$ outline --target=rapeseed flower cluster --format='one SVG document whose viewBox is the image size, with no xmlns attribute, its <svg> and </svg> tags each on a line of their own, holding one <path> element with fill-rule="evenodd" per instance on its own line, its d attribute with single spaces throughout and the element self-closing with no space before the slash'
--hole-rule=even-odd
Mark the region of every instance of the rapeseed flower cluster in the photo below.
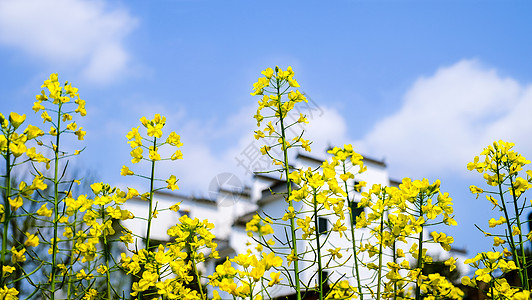
<svg viewBox="0 0 532 300">
<path fill-rule="evenodd" d="M 214 274 L 209 276 L 210 284 L 214 287 L 218 287 L 220 290 L 228 293 L 234 297 L 239 297 L 245 299 L 263 299 L 263 294 L 267 292 L 266 287 L 272 287 L 280 283 L 283 279 L 280 272 L 269 271 L 273 268 L 279 268 L 283 261 L 281 257 L 277 256 L 272 252 L 268 253 L 262 253 L 258 256 L 253 254 L 249 249 L 246 254 L 240 254 L 231 259 L 227 259 L 224 263 L 217 266 Z M 269 272 L 269 280 L 266 285 L 264 280 Z M 233 267 L 231 263 L 235 263 L 237 268 Z"/>
<path fill-rule="evenodd" d="M 514 144 L 500 140 L 484 148 L 480 155 L 475 157 L 473 161 L 467 164 L 467 168 L 471 171 L 475 170 L 482 174 L 488 187 L 485 189 L 471 185 L 469 190 L 478 197 L 484 193 L 486 198 L 500 214 L 499 219 L 491 218 L 488 222 L 488 226 L 494 230 L 499 229 L 499 233 L 486 232 L 479 227 L 485 235 L 493 238 L 493 247 L 502 250 L 478 253 L 474 258 L 469 259 L 465 262 L 476 270 L 473 278 L 466 276 L 461 280 L 463 284 L 484 290 L 488 296 L 494 299 L 503 299 L 509 298 L 516 299 L 529 297 L 530 284 L 527 270 L 531 263 L 525 253 L 524 246 L 527 241 L 532 240 L 532 234 L 523 234 L 523 225 L 527 222 L 523 213 L 524 208 L 530 207 L 523 195 L 528 190 L 532 187 L 532 170 L 524 170 L 524 166 L 531 164 L 529 160 L 513 150 Z M 500 274 L 506 274 L 513 271 L 518 273 L 520 286 L 511 286 Z"/>
<path fill-rule="evenodd" d="M 292 68 L 267 68 L 253 86 L 252 95 L 261 97 L 255 118 L 259 127 L 254 137 L 267 143 L 261 149 L 286 182 L 286 190 L 278 193 L 287 203 L 284 214 L 279 216 L 254 216 L 246 226 L 248 234 L 256 243 L 256 248 L 221 261 L 213 274 L 202 274 L 201 268 L 210 260 L 220 259 L 212 223 L 183 214 L 175 225 L 168 229 L 169 242 L 157 244 L 150 238 L 153 219 L 162 211 L 179 212 L 179 203 L 167 208 L 160 208 L 153 195 L 163 189 L 176 190 L 178 179 L 175 175 L 162 179 L 156 177 L 156 164 L 182 159 L 180 136 L 174 132 L 165 135 L 166 118 L 156 113 L 151 120 L 144 117 L 127 134 L 132 165 L 142 162 L 150 164 L 150 174 L 143 174 L 124 165 L 120 171 L 122 176 L 136 176 L 149 181 L 149 190 L 141 193 L 135 189 L 121 190 L 102 182 L 90 184 L 92 195 L 74 193 L 73 187 L 81 181 L 64 179 L 67 164 L 62 161 L 83 151 L 66 152 L 61 142 L 66 134 L 83 141 L 85 132 L 74 119 L 74 115 L 86 116 L 85 101 L 80 99 L 77 89 L 67 82 L 60 85 L 57 74 L 53 74 L 44 82 L 32 109 L 40 115 L 46 130 L 32 125 L 22 128 L 27 116 L 11 112 L 7 118 L 0 114 L 0 152 L 6 162 L 0 216 L 3 228 L 0 262 L 0 299 L 18 299 L 20 292 L 29 297 L 40 293 L 43 298 L 54 299 L 60 295 L 68 299 L 99 299 L 126 298 L 115 285 L 118 272 L 125 272 L 135 278 L 129 295 L 139 299 L 208 299 L 211 292 L 214 299 L 220 299 L 220 292 L 234 299 L 268 299 L 275 288 L 290 287 L 298 300 L 307 292 L 314 291 L 319 299 L 361 299 L 365 297 L 403 299 L 461 299 L 464 294 L 440 274 L 424 274 L 424 267 L 434 261 L 427 252 L 427 243 L 437 244 L 443 251 L 450 251 L 454 238 L 441 231 L 427 231 L 436 224 L 455 226 L 453 204 L 449 194 L 441 191 L 439 181 L 403 179 L 397 188 L 375 184 L 369 187 L 357 177 L 366 171 L 363 156 L 355 152 L 350 144 L 330 149 L 332 157 L 315 169 L 297 169 L 290 164 L 288 152 L 300 148 L 310 152 L 311 141 L 303 139 L 303 131 L 293 130 L 308 122 L 305 115 L 292 113 L 297 104 L 308 100 L 299 90 Z M 482 290 L 489 299 L 528 299 L 530 295 L 526 268 L 530 265 L 524 253 L 524 243 L 532 237 L 523 233 L 521 214 L 527 205 L 524 195 L 532 185 L 532 171 L 523 170 L 529 161 L 514 151 L 511 143 L 499 141 L 489 146 L 466 167 L 483 174 L 489 188 L 469 187 L 476 196 L 483 194 L 502 215 L 488 221 L 489 228 L 505 230 L 499 234 L 487 233 L 501 250 L 480 253 L 465 262 L 476 270 L 473 278 L 463 277 L 462 284 Z M 144 216 L 135 216 L 123 207 L 132 197 L 147 201 L 148 208 Z M 32 165 L 32 178 L 13 184 L 14 170 L 27 163 Z M 133 218 L 146 222 L 146 234 L 134 233 L 125 226 Z M 16 226 L 27 216 L 39 222 L 33 229 L 21 230 Z M 515 286 L 500 275 L 517 271 L 521 286 Z M 14 288 L 19 280 L 35 288 L 31 293 Z M 314 270 L 314 274 L 305 282 L 300 276 L 301 270 Z M 451 257 L 443 263 L 451 271 L 456 268 L 456 259 Z M 362 266 L 373 275 L 361 279 Z M 49 158 L 37 151 L 40 147 L 54 156 Z M 43 282 L 34 281 L 36 274 L 43 274 Z M 21 234 L 17 240 L 9 240 L 18 230 Z M 338 240 L 346 240 L 348 244 L 334 245 Z M 350 275 L 343 271 L 348 266 L 352 268 Z M 162 148 L 171 149 L 166 158 Z M 361 231 L 362 238 L 357 238 L 354 231 Z M 210 285 L 209 295 L 204 289 L 203 285 Z"/>
<path fill-rule="evenodd" d="M 139 126 L 132 128 L 126 136 L 129 141 L 128 142 L 132 149 L 130 153 L 132 158 L 131 162 L 134 164 L 138 163 L 142 160 L 150 161 L 169 160 L 175 160 L 183 158 L 182 152 L 178 149 L 183 145 L 180 141 L 180 136 L 173 132 L 170 133 L 164 142 L 157 142 L 158 139 L 162 138 L 163 134 L 162 130 L 166 122 L 166 118 L 156 113 L 153 119 L 149 120 L 144 117 L 140 119 L 141 124 L 146 130 L 147 138 L 142 137 L 139 131 Z M 161 159 L 159 148 L 165 145 L 170 145 L 177 148 L 171 157 Z M 122 176 L 133 175 L 135 174 L 128 167 L 124 166 L 121 171 Z M 148 156 L 146 157 L 144 150 L 148 150 Z M 145 144 L 147 141 L 148 145 Z"/>
<path fill-rule="evenodd" d="M 294 73 L 290 67 L 285 71 L 278 67 L 274 69 L 268 68 L 261 73 L 265 76 L 260 78 L 253 86 L 253 91 L 251 95 L 259 95 L 263 97 L 258 102 L 259 106 L 255 118 L 259 127 L 264 119 L 274 119 L 273 123 L 269 121 L 264 129 L 255 131 L 255 139 L 268 138 L 269 143 L 261 148 L 261 152 L 265 155 L 269 155 L 273 160 L 273 164 L 282 165 L 280 157 L 275 158 L 269 153 L 272 148 L 280 144 L 283 152 L 290 148 L 300 147 L 310 152 L 310 141 L 303 139 L 301 134 L 294 134 L 293 138 L 288 137 L 288 130 L 295 125 L 308 123 L 306 118 L 301 112 L 297 120 L 289 122 L 287 117 L 289 112 L 293 110 L 296 104 L 300 102 L 308 102 L 305 96 L 298 90 L 291 90 L 291 88 L 300 86 L 293 77 Z M 271 112 L 263 116 L 263 109 L 267 109 Z"/>
</svg>

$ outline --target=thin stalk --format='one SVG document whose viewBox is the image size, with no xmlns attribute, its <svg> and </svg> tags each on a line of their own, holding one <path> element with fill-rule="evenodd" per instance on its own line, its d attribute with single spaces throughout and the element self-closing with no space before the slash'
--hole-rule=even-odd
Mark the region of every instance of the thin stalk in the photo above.
<svg viewBox="0 0 532 300">
<path fill-rule="evenodd" d="M 261 299 L 267 299 L 264 296 L 265 289 L 264 286 L 264 276 L 262 276 L 260 280 L 261 284 L 261 292 L 260 290 L 261 295 Z M 262 242 L 263 236 L 260 229 L 258 232 L 258 240 Z M 259 250 L 259 257 L 262 258 L 262 253 L 263 255 L 262 247 L 260 252 Z"/>
<path fill-rule="evenodd" d="M 67 276 L 73 275 L 72 274 L 68 274 L 71 269 L 72 265 L 75 263 L 73 257 L 75 257 L 75 250 L 74 252 L 75 241 L 74 237 L 76 237 L 78 231 L 77 230 L 78 211 L 76 209 L 74 212 L 73 232 L 72 233 L 73 238 L 72 239 L 72 248 L 70 251 L 70 255 L 71 259 L 69 261 L 69 265 L 67 268 Z M 73 288 L 73 284 L 71 280 L 69 280 L 67 284 L 67 299 L 71 299 L 72 292 Z"/>
<path fill-rule="evenodd" d="M 149 200 L 148 198 L 149 204 L 149 208 L 147 222 L 147 226 L 145 242 L 145 247 L 146 251 L 149 251 L 150 237 L 152 219 L 153 211 L 153 194 L 154 190 L 155 172 L 155 160 L 151 160 L 151 168 L 150 183 Z M 143 299 L 143 293 L 139 291 L 137 299 L 139 300 Z M 156 143 L 156 137 L 154 137 L 153 144 L 153 148 L 155 151 Z M 144 265 L 141 270 L 144 271 Z"/>
<path fill-rule="evenodd" d="M 319 230 L 317 204 L 316 193 L 316 189 L 314 189 L 313 192 L 313 201 L 314 217 L 315 229 L 317 249 L 318 274 L 318 278 L 319 284 L 318 283 L 319 293 L 319 300 L 323 300 L 323 280 L 324 282 L 323 276 L 321 258 L 321 253 L 320 234 Z"/>
<path fill-rule="evenodd" d="M 276 78 L 277 82 L 276 88 L 277 92 L 280 125 L 281 131 L 282 143 L 282 147 L 284 159 L 284 163 L 283 166 L 285 173 L 287 185 L 287 198 L 289 206 L 293 209 L 293 202 L 290 198 L 291 194 L 291 182 L 289 178 L 288 151 L 286 147 L 286 137 L 285 128 L 283 120 L 284 120 L 282 112 L 281 98 L 280 85 L 280 80 Z M 290 225 L 292 240 L 292 248 L 293 254 L 297 259 L 293 261 L 294 267 L 296 290 L 296 294 L 297 300 L 301 300 L 301 292 L 299 276 L 299 270 L 298 255 L 297 242 L 296 229 L 294 217 L 290 218 Z"/>
<path fill-rule="evenodd" d="M 147 221 L 148 221 L 146 236 L 146 250 L 149 251 L 150 235 L 152 219 L 153 209 L 153 195 L 154 191 L 155 171 L 155 160 L 151 160 L 151 172 L 150 181 L 149 202 L 149 209 Z M 153 148 L 155 151 L 156 143 L 156 137 L 154 137 L 153 142 Z"/>
<path fill-rule="evenodd" d="M 420 271 L 421 272 L 422 272 L 423 264 L 423 230 L 424 224 L 421 224 L 421 230 L 419 234 L 418 240 L 419 244 L 418 248 L 417 267 Z M 422 211 L 423 203 L 423 197 L 422 195 L 418 195 L 419 201 L 419 218 L 423 217 L 423 209 Z M 420 279 L 416 280 L 416 300 L 422 299 L 421 298 L 421 292 L 419 284 L 419 280 Z M 417 275 L 420 276 L 421 274 Z"/>
<path fill-rule="evenodd" d="M 377 300 L 379 300 L 381 296 L 381 292 L 382 272 L 382 267 L 383 247 L 383 242 L 384 222 L 384 208 L 383 210 L 380 219 L 380 233 L 379 254 L 379 265 L 377 281 Z"/>
<path fill-rule="evenodd" d="M 109 265 L 110 257 L 110 245 L 108 240 L 107 239 L 107 234 L 104 232 L 102 232 L 104 241 L 103 245 L 104 255 L 106 270 L 106 277 L 107 295 L 107 299 L 111 300 L 111 293 L 112 289 L 110 279 Z M 104 206 L 100 205 L 101 216 L 102 220 L 102 224 L 105 224 L 105 219 Z"/>
<path fill-rule="evenodd" d="M 519 278 L 523 284 L 524 278 L 523 272 L 515 245 L 515 242 L 512 234 L 512 230 L 509 219 L 508 210 L 506 206 L 504 198 L 504 194 L 502 190 L 502 183 L 498 183 L 499 194 L 504 214 L 505 215 L 508 234 L 510 241 L 509 245 L 511 249 L 512 253 L 513 259 L 518 269 Z M 500 178 L 500 167 L 499 162 L 500 161 L 496 160 L 497 167 L 496 172 L 497 178 Z"/>
<path fill-rule="evenodd" d="M 54 300 L 55 298 L 55 288 L 57 267 L 58 231 L 60 214 L 59 211 L 59 169 L 59 152 L 61 125 L 61 111 L 62 105 L 61 101 L 58 105 L 57 117 L 56 134 L 56 141 L 54 149 L 54 182 L 53 180 L 54 188 L 54 215 L 53 224 L 54 236 L 52 244 L 52 257 L 51 280 L 51 299 Z"/>
<path fill-rule="evenodd" d="M 396 239 L 394 239 L 392 245 L 392 258 L 394 263 L 397 263 L 396 246 Z M 397 298 L 397 281 L 394 281 L 394 294 L 393 299 L 396 300 Z"/>
<path fill-rule="evenodd" d="M 201 283 L 201 279 L 199 273 L 197 269 L 196 256 L 196 251 L 191 251 L 193 257 L 192 264 L 194 273 L 197 280 L 198 288 L 200 292 L 201 298 L 206 300 L 206 298 L 203 291 L 203 288 Z"/>
<path fill-rule="evenodd" d="M 6 190 L 4 194 L 4 218 L 3 227 L 2 244 L 2 248 L 0 262 L 0 266 L 2 271 L 5 263 L 5 258 L 7 251 L 7 244 L 8 230 L 11 217 L 11 210 L 9 202 L 9 197 L 11 193 L 11 166 L 10 161 L 11 159 L 9 147 L 10 145 L 10 140 L 9 135 L 7 139 L 6 162 L 6 183 L 5 181 Z M 4 272 L 0 272 L 0 283 L 3 287 L 3 279 L 4 281 L 3 274 Z"/>
<path fill-rule="evenodd" d="M 344 189 L 346 193 L 346 199 L 348 204 L 348 208 L 350 217 L 351 233 L 352 243 L 353 255 L 356 277 L 358 290 L 360 299 L 363 300 L 362 286 L 361 284 L 359 270 L 357 254 L 356 248 L 355 231 L 356 226 L 355 225 L 355 218 L 352 210 L 354 201 L 349 200 L 349 192 L 347 182 L 344 181 Z M 345 160 L 343 163 L 343 170 L 344 174 L 346 173 Z"/>
<path fill-rule="evenodd" d="M 528 273 L 526 269 L 527 263 L 526 261 L 525 248 L 524 249 L 522 234 L 519 234 L 519 244 L 521 249 L 521 253 L 520 257 L 521 261 L 521 265 L 525 269 L 521 283 L 524 290 L 528 290 L 529 288 L 529 284 Z M 522 227 L 521 229 L 520 213 L 517 204 L 517 198 L 515 194 L 515 189 L 513 180 L 511 176 L 509 176 L 511 185 L 513 200 L 516 219 L 519 230 L 521 232 Z"/>
</svg>

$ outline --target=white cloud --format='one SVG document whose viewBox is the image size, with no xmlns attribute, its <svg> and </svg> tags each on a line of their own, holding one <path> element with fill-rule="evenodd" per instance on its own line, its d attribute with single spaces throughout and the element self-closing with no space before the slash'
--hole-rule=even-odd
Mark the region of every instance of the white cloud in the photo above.
<svg viewBox="0 0 532 300">
<path fill-rule="evenodd" d="M 386 157 L 393 174 L 399 172 L 401 176 L 429 176 L 451 171 L 465 173 L 465 165 L 486 146 L 495 140 L 501 139 L 514 142 L 523 149 L 530 149 L 532 142 L 529 136 L 532 120 L 527 114 L 532 110 L 532 85 L 524 86 L 511 78 L 504 78 L 493 69 L 487 69 L 475 60 L 463 60 L 451 66 L 439 69 L 433 76 L 419 78 L 404 96 L 401 109 L 394 114 L 380 121 L 358 143 L 365 153 L 376 153 Z"/>
<path fill-rule="evenodd" d="M 123 44 L 124 39 L 136 25 L 137 21 L 122 8 L 116 8 L 110 9 L 103 1 L 67 0 L 42 1 L 38 0 L 0 0 L 0 43 L 17 48 L 39 59 L 43 59 L 49 64 L 74 65 L 83 67 L 82 75 L 97 83 L 105 83 L 123 74 L 126 69 L 130 56 Z"/>
<path fill-rule="evenodd" d="M 313 154 L 321 157 L 325 157 L 325 152 L 329 147 L 334 146 L 340 147 L 347 143 L 348 143 L 347 130 L 347 125 L 344 117 L 335 109 L 330 107 L 322 106 L 320 108 L 321 113 L 315 114 L 313 118 L 308 118 L 310 123 L 306 125 L 305 134 L 305 139 L 309 139 L 313 142 L 311 146 Z"/>
</svg>

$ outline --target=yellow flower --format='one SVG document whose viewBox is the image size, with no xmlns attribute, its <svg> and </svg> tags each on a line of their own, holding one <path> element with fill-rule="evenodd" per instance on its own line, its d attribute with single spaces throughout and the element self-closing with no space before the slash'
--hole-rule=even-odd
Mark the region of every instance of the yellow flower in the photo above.
<svg viewBox="0 0 532 300">
<path fill-rule="evenodd" d="M 506 241 L 496 236 L 494 238 L 494 242 L 493 246 L 496 247 L 505 243 L 506 243 Z"/>
<path fill-rule="evenodd" d="M 217 290 L 213 290 L 213 300 L 221 300 L 221 298 Z"/>
<path fill-rule="evenodd" d="M 476 199 L 478 199 L 479 194 L 483 193 L 484 191 L 484 190 L 473 185 L 471 185 L 470 188 L 471 193 L 476 194 Z"/>
<path fill-rule="evenodd" d="M 9 120 L 15 129 L 19 127 L 25 120 L 26 118 L 26 114 L 20 115 L 14 112 L 11 112 L 9 116 Z"/>
<path fill-rule="evenodd" d="M 29 247 L 27 246 L 34 247 L 35 247 L 39 245 L 39 240 L 38 236 L 37 236 L 33 234 L 26 233 L 27 239 L 24 244 L 24 246 Z"/>
<path fill-rule="evenodd" d="M 304 151 L 311 152 L 311 150 L 310 146 L 311 142 L 309 140 L 305 140 L 301 138 L 300 140 L 301 142 L 301 147 L 306 150 Z"/>
<path fill-rule="evenodd" d="M 337 248 L 333 249 L 328 249 L 328 250 L 333 258 L 335 257 L 339 259 L 342 258 L 343 255 L 340 252 L 341 248 Z"/>
<path fill-rule="evenodd" d="M 166 141 L 169 144 L 177 147 L 181 147 L 183 145 L 180 141 L 180 136 L 175 133 L 176 132 L 171 132 Z"/>
<path fill-rule="evenodd" d="M 12 247 L 11 249 L 12 255 L 12 259 L 11 259 L 13 263 L 24 262 L 26 261 L 26 257 L 24 253 L 25 253 L 26 249 L 24 248 L 23 248 L 19 251 L 17 251 L 15 247 Z"/>
<path fill-rule="evenodd" d="M 512 294 L 512 299 L 517 300 L 526 300 L 530 299 L 530 291 L 526 290 L 525 290 L 517 292 L 513 296 Z"/>
<path fill-rule="evenodd" d="M 67 125 L 67 129 L 74 131 L 77 129 L 77 124 L 74 122 L 71 123 Z"/>
<path fill-rule="evenodd" d="M 41 118 L 43 119 L 43 125 L 46 122 L 52 122 L 52 118 L 50 117 L 46 111 L 45 111 L 41 114 Z"/>
<path fill-rule="evenodd" d="M 11 274 L 15 269 L 15 267 L 4 265 L 2 269 L 2 271 L 4 275 L 7 274 Z"/>
<path fill-rule="evenodd" d="M 63 123 L 64 122 L 72 120 L 72 116 L 70 114 L 64 113 L 63 116 L 62 121 L 63 119 Z"/>
<path fill-rule="evenodd" d="M 80 127 L 76 132 L 75 130 L 75 134 L 78 138 L 78 140 L 84 140 L 84 137 L 86 133 L 87 132 L 82 130 L 83 127 Z"/>
<path fill-rule="evenodd" d="M 93 203 L 95 204 L 93 205 L 105 205 L 111 202 L 112 201 L 111 197 L 110 197 L 106 195 L 101 195 L 103 196 L 96 196 Z"/>
<path fill-rule="evenodd" d="M 47 188 L 47 184 L 44 183 L 43 178 L 45 178 L 41 175 L 42 176 L 38 176 L 34 177 L 31 187 L 33 188 L 31 189 L 36 189 L 43 190 Z"/>
<path fill-rule="evenodd" d="M 2 287 L 4 288 L 0 288 L 0 299 L 11 300 L 18 300 L 18 298 L 17 296 L 19 293 L 17 289 L 12 287 L 13 288 L 9 288 L 6 286 Z"/>
<path fill-rule="evenodd" d="M 343 238 L 343 232 L 348 229 L 347 228 L 343 223 L 342 224 L 339 218 L 334 225 L 332 229 L 334 231 L 339 232 L 341 238 L 342 236 Z"/>
<path fill-rule="evenodd" d="M 43 102 L 41 101 L 36 101 L 35 103 L 34 101 L 34 106 L 31 108 L 35 111 L 33 112 L 38 112 L 40 110 L 44 110 L 45 108 L 41 103 Z M 41 95 L 37 95 L 38 98 Z M 43 92 L 44 94 L 44 91 Z"/>
<path fill-rule="evenodd" d="M 294 208 L 290 206 L 289 205 L 288 210 L 282 218 L 282 220 L 286 221 L 290 219 L 293 219 L 295 217 Z"/>
<path fill-rule="evenodd" d="M 175 175 L 171 175 L 169 179 L 167 181 L 166 179 L 167 187 L 167 188 L 173 191 L 174 190 L 179 189 L 179 188 L 176 184 L 177 180 Z"/>
<path fill-rule="evenodd" d="M 294 251 L 292 250 L 291 254 L 286 257 L 286 258 L 288 262 L 288 266 L 290 266 L 290 265 L 293 261 L 297 261 L 298 259 L 298 258 L 295 254 L 294 256 Z"/>
<path fill-rule="evenodd" d="M 8 200 L 10 204 L 12 211 L 15 211 L 23 205 L 23 201 L 22 197 L 18 196 L 14 199 L 8 198 Z"/>
<path fill-rule="evenodd" d="M 105 274 L 107 272 L 108 268 L 106 266 L 102 265 L 101 265 L 97 268 L 97 272 L 101 274 Z"/>
<path fill-rule="evenodd" d="M 181 202 L 180 202 L 178 203 L 177 203 L 171 206 L 170 207 L 169 209 L 175 212 L 178 212 L 179 211 Z"/>
<path fill-rule="evenodd" d="M 1 152 L 5 152 L 7 149 L 7 139 L 4 135 L 0 135 L 0 150 Z"/>
<path fill-rule="evenodd" d="M 157 138 L 161 138 L 162 136 L 162 132 L 163 124 L 155 124 L 155 126 L 150 123 L 148 123 L 147 126 L 147 132 L 148 136 L 152 136 Z"/>
<path fill-rule="evenodd" d="M 263 253 L 262 255 L 263 257 L 261 261 L 264 266 L 266 270 L 268 270 L 273 267 L 280 267 L 283 261 L 281 257 L 277 256 L 272 252 L 271 252 L 267 254 L 267 255 Z"/>
<path fill-rule="evenodd" d="M 506 222 L 506 219 L 505 218 L 501 216 L 498 221 L 493 218 L 492 217 L 489 221 L 489 226 L 490 228 L 495 227 L 495 226 L 500 225 Z"/>
<path fill-rule="evenodd" d="M 269 79 L 264 77 L 260 77 L 257 82 L 253 84 L 253 89 L 255 91 L 250 94 L 253 96 L 258 95 L 262 95 L 264 87 L 269 86 Z"/>
<path fill-rule="evenodd" d="M 90 186 L 92 190 L 95 195 L 99 193 L 101 192 L 99 191 L 101 191 L 103 187 L 103 183 L 99 182 L 100 183 L 94 183 Z"/>
<path fill-rule="evenodd" d="M 183 155 L 181 151 L 179 150 L 178 150 L 171 156 L 171 160 L 182 159 L 183 159 Z"/>
<path fill-rule="evenodd" d="M 9 148 L 15 157 L 18 157 L 25 153 L 27 150 L 27 148 L 24 143 L 17 142 L 15 143 L 11 143 Z"/>
<path fill-rule="evenodd" d="M 44 217 L 51 217 L 53 211 L 50 209 L 46 208 L 46 204 L 45 202 L 37 211 L 37 215 Z"/>
<path fill-rule="evenodd" d="M 262 266 L 256 266 L 258 267 L 254 267 L 251 271 L 250 274 L 254 281 L 257 282 L 263 277 L 265 270 Z"/>
<path fill-rule="evenodd" d="M 130 175 L 134 175 L 134 172 L 130 170 L 127 166 L 124 165 L 121 170 L 121 175 L 124 176 Z"/>
<path fill-rule="evenodd" d="M 263 74 L 266 78 L 270 79 L 273 76 L 274 72 L 272 68 L 268 68 L 261 72 L 261 74 Z"/>
<path fill-rule="evenodd" d="M 65 89 L 65 93 L 69 94 L 72 97 L 77 97 L 78 95 L 78 88 L 72 87 L 70 83 L 69 84 L 65 84 L 64 89 Z"/>
<path fill-rule="evenodd" d="M 138 163 L 143 158 L 142 153 L 143 153 L 143 149 L 139 147 L 140 148 L 136 148 L 131 151 L 130 154 L 132 158 L 132 163 Z"/>
<path fill-rule="evenodd" d="M 521 233 L 520 229 L 516 226 L 514 225 L 512 229 L 513 229 L 512 234 L 513 235 L 515 236 L 521 234 Z"/>
<path fill-rule="evenodd" d="M 57 131 L 55 127 L 53 126 L 51 126 L 49 132 L 49 134 L 53 136 L 57 136 Z"/>
<path fill-rule="evenodd" d="M 128 186 L 128 191 L 126 197 L 126 199 L 130 199 L 134 197 L 136 197 L 140 194 L 139 193 L 136 189 L 133 188 L 129 188 Z"/>
<path fill-rule="evenodd" d="M 75 112 L 80 114 L 81 116 L 85 116 L 86 114 L 85 103 L 86 105 L 85 100 L 78 99 L 74 101 L 76 102 L 74 103 L 78 104 L 78 106 L 75 111 Z"/>
<path fill-rule="evenodd" d="M 91 288 L 83 297 L 84 300 L 93 300 L 97 299 L 98 292 L 97 291 L 97 290 Z"/>
<path fill-rule="evenodd" d="M 94 276 L 93 274 L 87 274 L 84 269 L 82 269 L 76 274 L 76 278 L 79 280 L 84 279 L 86 280 L 90 280 L 95 277 Z"/>
<path fill-rule="evenodd" d="M 324 185 L 324 183 L 323 176 L 317 173 L 313 173 L 308 179 L 308 183 L 312 188 L 317 189 Z"/>
<path fill-rule="evenodd" d="M 44 135 L 44 132 L 39 128 L 30 124 L 29 124 L 27 128 L 25 129 L 24 133 L 27 137 L 28 140 L 30 140 L 40 136 Z"/>
<path fill-rule="evenodd" d="M 161 158 L 158 152 L 157 153 L 158 149 L 157 147 L 150 146 L 149 151 L 149 159 L 153 161 L 156 161 L 161 159 Z"/>
<path fill-rule="evenodd" d="M 275 272 L 277 273 L 271 272 L 273 273 L 270 273 L 271 280 L 269 281 L 268 286 L 271 287 L 276 284 L 280 283 L 281 280 L 283 280 L 283 278 L 280 278 L 281 273 L 279 272 Z"/>
<path fill-rule="evenodd" d="M 448 266 L 449 266 L 450 269 L 448 270 L 452 272 L 455 268 L 456 270 L 456 261 L 454 257 L 451 257 L 443 263 Z"/>
</svg>

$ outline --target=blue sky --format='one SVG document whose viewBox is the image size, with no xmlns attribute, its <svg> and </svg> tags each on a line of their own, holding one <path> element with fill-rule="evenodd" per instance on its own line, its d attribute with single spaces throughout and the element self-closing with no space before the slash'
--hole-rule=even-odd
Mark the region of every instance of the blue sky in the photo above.
<svg viewBox="0 0 532 300">
<path fill-rule="evenodd" d="M 58 72 L 61 80 L 70 80 L 87 102 L 88 115 L 81 122 L 87 131 L 85 152 L 76 166 L 91 169 L 104 181 L 124 185 L 128 181 L 119 175 L 120 167 L 129 161 L 125 135 L 141 116 L 161 113 L 168 118 L 168 126 L 182 135 L 184 160 L 161 169 L 162 174 L 173 173 L 180 177 L 181 192 L 205 195 L 210 180 L 220 172 L 232 172 L 249 182 L 234 160 L 253 140 L 255 99 L 249 95 L 253 83 L 265 67 L 292 65 L 302 90 L 313 99 L 316 111 L 307 132 L 315 142 L 314 149 L 337 144 L 354 143 L 361 152 L 387 162 L 392 177 L 439 178 L 454 199 L 460 230 L 453 230 L 457 247 L 464 247 L 471 251 L 489 250 L 490 242 L 474 229 L 473 223 L 487 226 L 487 216 L 493 215 L 487 201 L 474 198 L 468 191 L 469 184 L 480 184 L 478 175 L 467 172 L 464 165 L 496 138 L 516 142 L 518 151 L 532 158 L 532 122 L 528 115 L 532 108 L 532 43 L 530 13 L 532 4 L 525 1 L 238 1 L 84 1 L 80 0 L 28 1 L 0 0 L 0 87 L 2 91 L 1 113 L 15 111 L 32 115 L 31 106 L 42 82 L 51 72 Z"/>
</svg>

